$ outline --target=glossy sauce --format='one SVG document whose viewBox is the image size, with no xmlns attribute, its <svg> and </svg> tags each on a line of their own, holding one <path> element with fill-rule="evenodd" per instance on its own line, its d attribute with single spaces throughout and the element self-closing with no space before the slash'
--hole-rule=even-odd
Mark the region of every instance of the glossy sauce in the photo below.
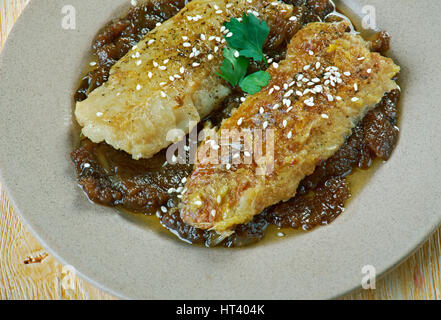
<svg viewBox="0 0 441 320">
<path fill-rule="evenodd" d="M 82 139 L 79 146 L 71 155 L 81 186 L 89 198 L 97 204 L 119 207 L 130 220 L 140 222 L 161 232 L 167 229 L 188 243 L 216 246 L 238 247 L 257 242 L 271 229 L 272 238 L 294 233 L 287 230 L 310 230 L 317 226 L 330 223 L 341 214 L 355 184 L 358 188 L 363 184 L 357 176 L 370 176 L 359 172 L 365 172 L 379 158 L 387 161 L 399 137 L 396 125 L 399 91 L 395 90 L 385 95 L 375 110 L 371 111 L 354 130 L 352 135 L 334 156 L 321 164 L 312 175 L 302 181 L 294 198 L 286 202 L 268 208 L 248 224 L 237 226 L 234 234 L 226 239 L 219 238 L 215 233 L 194 228 L 181 221 L 178 209 L 179 199 L 169 190 L 184 185 L 183 181 L 192 171 L 192 165 L 171 165 L 166 163 L 165 150 L 150 159 L 133 160 L 127 153 L 116 150 L 104 143 L 96 144 L 87 139 Z M 184 0 L 150 0 L 130 10 L 124 18 L 113 21 L 98 34 L 92 46 L 92 59 L 98 63 L 83 79 L 75 95 L 75 101 L 85 100 L 87 94 L 107 80 L 110 68 L 159 22 L 163 22 L 178 12 L 188 2 Z M 297 10 L 304 10 L 303 18 L 295 28 L 283 25 L 270 35 L 264 49 L 267 56 L 277 61 L 284 59 L 287 42 L 280 41 L 280 33 L 285 32 L 289 40 L 302 25 L 315 21 L 334 21 L 342 18 L 335 14 L 333 2 L 326 0 L 291 0 L 286 2 L 298 6 Z M 204 120 L 216 126 L 240 105 L 240 97 L 244 94 L 238 89 L 225 101 L 220 109 Z M 380 33 L 372 40 L 373 50 L 384 54 L 388 50 L 389 40 L 386 33 Z M 262 67 L 254 65 L 254 70 Z M 355 170 L 358 175 L 350 175 Z M 348 176 L 351 182 L 349 187 Z"/>
</svg>

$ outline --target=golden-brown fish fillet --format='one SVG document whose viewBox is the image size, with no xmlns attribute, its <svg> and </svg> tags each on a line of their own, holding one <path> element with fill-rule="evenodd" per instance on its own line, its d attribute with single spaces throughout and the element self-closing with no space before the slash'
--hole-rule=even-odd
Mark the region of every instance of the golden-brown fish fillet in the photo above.
<svg viewBox="0 0 441 320">
<path fill-rule="evenodd" d="M 274 166 L 272 171 L 257 161 L 247 164 L 228 165 L 222 164 L 211 164 L 205 159 L 199 159 L 194 171 L 187 181 L 186 191 L 183 195 L 181 216 L 185 222 L 203 229 L 212 229 L 220 233 L 229 233 L 235 225 L 246 223 L 266 208 L 281 201 L 286 201 L 294 196 L 299 183 L 304 177 L 312 173 L 319 162 L 328 158 L 336 152 L 350 134 L 353 128 L 365 114 L 379 102 L 384 93 L 396 88 L 396 84 L 392 79 L 400 70 L 390 59 L 369 51 L 369 44 L 359 36 L 345 32 L 349 30 L 347 22 L 340 23 L 311 23 L 297 33 L 289 45 L 286 59 L 278 65 L 272 65 L 268 70 L 271 76 L 270 84 L 260 92 L 247 98 L 234 114 L 222 123 L 220 130 L 267 129 L 274 129 Z M 267 174 L 258 173 L 259 166 Z M 212 135 L 210 143 L 215 146 L 214 140 Z M 223 148 L 218 148 L 220 154 Z"/>
<path fill-rule="evenodd" d="M 213 111 L 230 92 L 230 87 L 217 75 L 223 60 L 222 53 L 225 46 L 224 34 L 221 29 L 223 23 L 234 17 L 241 17 L 244 12 L 253 11 L 271 27 L 276 21 L 280 24 L 281 19 L 291 23 L 296 23 L 288 19 L 294 14 L 293 6 L 274 1 L 252 0 L 194 0 L 189 3 L 175 16 L 153 30 L 132 50 L 112 67 L 108 82 L 91 93 L 86 100 L 77 103 L 75 113 L 78 122 L 83 127 L 82 133 L 96 143 L 104 141 L 116 148 L 130 153 L 134 159 L 148 158 L 175 141 L 168 141 L 167 134 L 173 129 L 179 129 L 188 134 L 190 121 L 197 122 Z"/>
</svg>

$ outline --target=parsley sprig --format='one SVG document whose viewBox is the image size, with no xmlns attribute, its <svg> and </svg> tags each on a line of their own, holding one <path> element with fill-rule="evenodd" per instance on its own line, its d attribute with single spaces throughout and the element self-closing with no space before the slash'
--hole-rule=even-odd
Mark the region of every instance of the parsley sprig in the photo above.
<svg viewBox="0 0 441 320">
<path fill-rule="evenodd" d="M 247 76 L 247 70 L 251 59 L 257 62 L 264 61 L 266 66 L 268 64 L 263 53 L 263 46 L 269 33 L 269 27 L 265 21 L 261 21 L 254 15 L 250 13 L 249 15 L 243 13 L 242 22 L 233 17 L 229 22 L 223 23 L 232 35 L 226 38 L 227 46 L 223 51 L 224 60 L 220 69 L 221 73 L 216 73 L 221 77 L 227 81 L 233 86 L 239 85 L 243 91 L 250 94 L 254 94 L 258 92 L 269 83 L 270 77 L 269 73 L 265 71 L 259 71 Z"/>
</svg>

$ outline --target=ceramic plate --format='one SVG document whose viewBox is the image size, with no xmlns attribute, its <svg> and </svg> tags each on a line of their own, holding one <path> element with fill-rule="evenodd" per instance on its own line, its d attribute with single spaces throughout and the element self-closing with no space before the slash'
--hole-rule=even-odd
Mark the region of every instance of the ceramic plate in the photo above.
<svg viewBox="0 0 441 320">
<path fill-rule="evenodd" d="M 343 1 L 358 13 L 368 4 L 375 9 L 377 24 L 392 35 L 392 50 L 390 54 L 402 68 L 399 82 L 403 90 L 401 102 L 400 141 L 391 159 L 377 170 L 363 189 L 349 204 L 346 211 L 331 225 L 277 241 L 269 241 L 244 249 L 210 249 L 192 246 L 171 239 L 146 226 L 128 219 L 115 210 L 90 203 L 77 185 L 76 177 L 69 155 L 73 148 L 72 96 L 87 60 L 91 42 L 99 29 L 129 4 L 129 0 L 32 0 L 13 29 L 0 58 L 0 178 L 14 206 L 24 222 L 37 238 L 61 263 L 72 266 L 88 281 L 119 297 L 154 299 L 206 299 L 211 298 L 256 299 L 334 298 L 361 286 L 363 265 L 374 266 L 378 276 L 394 267 L 420 245 L 441 223 L 441 75 L 439 71 L 441 46 L 439 15 L 441 4 L 439 0 L 416 1 L 412 0 L 388 1 L 377 0 Z M 75 7 L 76 25 L 74 30 L 62 29 L 63 8 L 66 4 Z"/>
</svg>

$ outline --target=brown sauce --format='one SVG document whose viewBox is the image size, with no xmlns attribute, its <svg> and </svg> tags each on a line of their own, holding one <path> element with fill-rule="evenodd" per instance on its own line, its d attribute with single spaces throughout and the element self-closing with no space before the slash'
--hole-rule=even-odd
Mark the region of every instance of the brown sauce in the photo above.
<svg viewBox="0 0 441 320">
<path fill-rule="evenodd" d="M 356 170 L 367 170 L 376 159 L 388 160 L 398 140 L 397 117 L 397 105 L 400 93 L 397 89 L 386 94 L 374 110 L 368 113 L 364 119 L 354 128 L 353 133 L 334 156 L 320 164 L 312 175 L 305 178 L 300 184 L 296 196 L 287 202 L 274 205 L 255 217 L 251 223 L 237 226 L 234 234 L 226 239 L 221 239 L 213 232 L 201 230 L 186 224 L 182 221 L 176 208 L 179 203 L 176 193 L 168 192 L 179 185 L 183 186 L 182 179 L 190 175 L 193 166 L 179 164 L 171 165 L 166 162 L 165 150 L 150 159 L 133 160 L 126 152 L 116 150 L 104 143 L 96 144 L 87 139 L 82 139 L 78 148 L 71 154 L 81 187 L 92 201 L 99 204 L 118 207 L 124 211 L 147 215 L 156 215 L 163 226 L 183 240 L 195 244 L 210 246 L 222 245 L 228 247 L 238 247 L 257 242 L 263 238 L 269 226 L 273 225 L 279 228 L 310 230 L 319 225 L 329 224 L 343 212 L 345 203 L 351 195 L 350 187 L 346 177 Z M 188 2 L 183 0 L 150 0 L 130 10 L 126 17 L 112 21 L 97 36 L 92 47 L 92 55 L 98 65 L 82 79 L 81 84 L 75 95 L 75 101 L 87 99 L 87 94 L 107 81 L 110 68 L 122 57 L 159 22 L 163 22 L 175 14 Z M 290 39 L 301 26 L 314 21 L 323 21 L 335 8 L 330 0 L 290 0 L 285 2 L 295 5 L 306 12 L 303 19 L 295 29 L 281 25 L 277 33 L 271 33 L 265 47 L 265 53 L 276 61 L 284 59 L 287 42 L 281 41 L 280 33 L 285 32 Z M 230 111 L 239 106 L 242 93 L 238 90 L 225 100 L 221 108 L 206 119 L 216 126 L 225 118 L 230 116 Z M 389 36 L 382 31 L 372 40 L 372 50 L 384 54 L 389 47 Z M 168 207 L 167 213 L 162 212 L 161 207 Z"/>
</svg>

